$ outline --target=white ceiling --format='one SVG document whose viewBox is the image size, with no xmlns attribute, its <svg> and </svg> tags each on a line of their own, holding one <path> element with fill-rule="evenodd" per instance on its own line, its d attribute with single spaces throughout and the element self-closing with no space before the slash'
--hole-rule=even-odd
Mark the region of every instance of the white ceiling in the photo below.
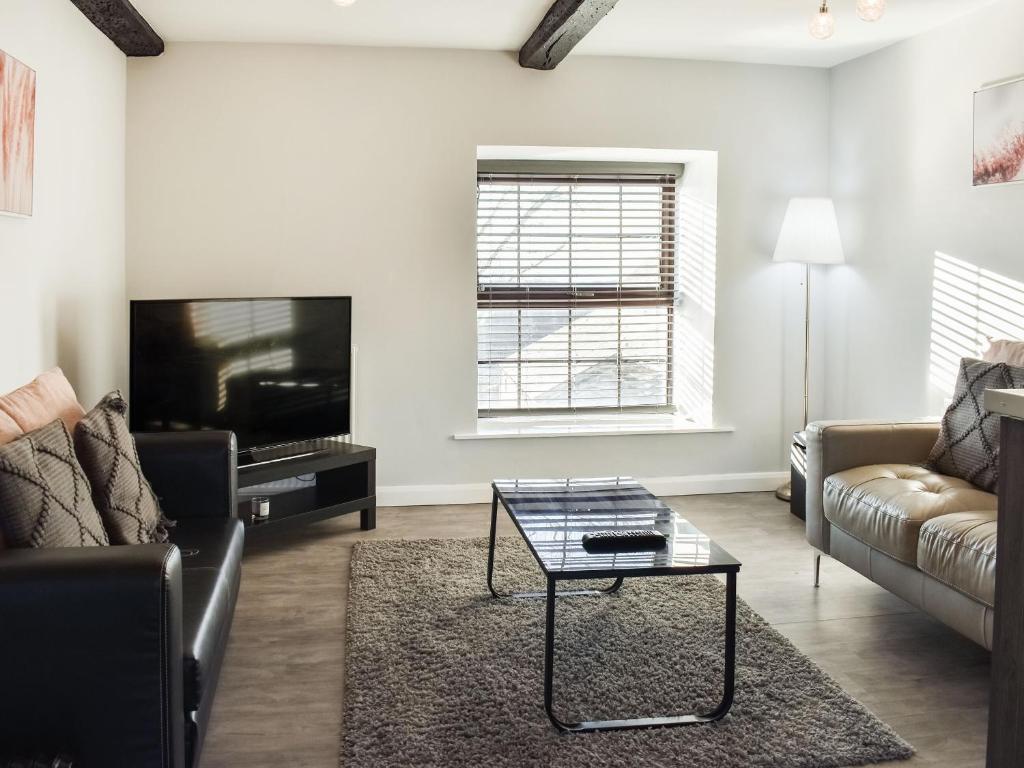
<svg viewBox="0 0 1024 768">
<path fill-rule="evenodd" d="M 857 20 L 854 0 L 831 0 L 838 27 L 834 38 L 824 42 L 811 39 L 806 26 L 819 0 L 621 0 L 575 50 L 573 55 L 606 55 L 705 59 L 765 63 L 832 66 L 925 31 L 991 3 L 996 0 L 889 0 L 889 10 L 882 21 L 870 24 Z M 553 0 L 359 0 L 352 6 L 340 9 L 330 0 L 134 0 L 134 4 L 166 41 L 274 42 L 499 50 L 513 51 L 522 46 Z"/>
</svg>

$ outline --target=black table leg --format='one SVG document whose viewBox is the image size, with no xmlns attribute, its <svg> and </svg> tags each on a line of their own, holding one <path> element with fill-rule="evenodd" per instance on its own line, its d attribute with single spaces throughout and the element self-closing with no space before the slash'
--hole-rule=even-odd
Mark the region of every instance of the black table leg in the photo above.
<svg viewBox="0 0 1024 768">
<path fill-rule="evenodd" d="M 557 594 L 555 587 L 555 579 L 548 576 L 546 596 L 546 623 L 544 661 L 544 702 L 545 710 L 557 727 L 559 723 L 553 714 L 553 671 L 555 624 L 555 606 Z"/>
<path fill-rule="evenodd" d="M 360 525 L 362 531 L 372 530 L 376 528 L 376 506 L 375 506 L 362 510 L 360 513 Z"/>
<path fill-rule="evenodd" d="M 497 598 L 529 598 L 533 599 L 546 597 L 546 592 L 527 592 L 503 594 L 496 591 L 493 585 L 493 573 L 496 542 L 496 534 L 498 499 L 496 490 L 492 496 L 487 572 L 487 586 L 492 595 Z M 575 590 L 560 592 L 557 596 L 595 596 L 611 594 L 617 591 L 623 585 L 623 577 L 616 579 L 610 587 L 602 590 Z"/>
<path fill-rule="evenodd" d="M 735 682 L 736 586 L 736 573 L 730 571 L 727 576 L 725 630 L 725 650 L 724 693 L 720 704 L 709 713 L 661 717 L 587 721 L 570 723 L 560 720 L 553 712 L 553 675 L 555 624 L 555 605 L 558 594 L 555 590 L 555 578 L 548 577 L 546 597 L 546 616 L 544 686 L 544 699 L 545 709 L 551 721 L 559 730 L 569 732 L 588 732 L 647 728 L 699 724 L 717 721 L 727 714 L 733 703 Z"/>
<path fill-rule="evenodd" d="M 492 497 L 489 540 L 487 572 L 487 586 L 494 597 L 503 597 L 493 588 L 493 571 L 496 537 L 498 496 L 496 491 L 494 491 Z"/>
</svg>

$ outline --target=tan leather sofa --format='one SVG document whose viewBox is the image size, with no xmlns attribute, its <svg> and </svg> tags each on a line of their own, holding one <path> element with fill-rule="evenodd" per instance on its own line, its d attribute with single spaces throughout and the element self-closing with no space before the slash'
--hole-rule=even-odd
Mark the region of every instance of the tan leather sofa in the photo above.
<svg viewBox="0 0 1024 768">
<path fill-rule="evenodd" d="M 815 422 L 807 427 L 807 457 L 806 538 L 817 551 L 815 581 L 821 553 L 843 563 L 986 648 L 991 649 L 995 577 L 997 497 L 959 479 L 934 473 L 923 466 L 937 437 L 938 423 L 921 423 Z"/>
</svg>

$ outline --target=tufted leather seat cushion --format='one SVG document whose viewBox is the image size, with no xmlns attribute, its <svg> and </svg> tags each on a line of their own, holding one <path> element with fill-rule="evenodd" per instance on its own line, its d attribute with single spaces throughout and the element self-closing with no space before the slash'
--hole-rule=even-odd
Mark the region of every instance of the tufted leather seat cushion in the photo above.
<svg viewBox="0 0 1024 768">
<path fill-rule="evenodd" d="M 961 512 L 933 518 L 921 527 L 918 553 L 918 567 L 924 572 L 951 587 L 989 606 L 994 608 L 997 531 L 997 514 L 994 510 Z"/>
<path fill-rule="evenodd" d="M 942 475 L 920 466 L 901 464 L 883 464 L 855 468 L 834 474 L 826 478 L 824 486 L 824 515 L 830 523 L 868 545 L 898 560 L 916 567 L 918 562 L 918 540 L 922 525 L 933 518 L 958 512 L 996 510 L 996 495 L 979 490 L 966 481 Z"/>
</svg>

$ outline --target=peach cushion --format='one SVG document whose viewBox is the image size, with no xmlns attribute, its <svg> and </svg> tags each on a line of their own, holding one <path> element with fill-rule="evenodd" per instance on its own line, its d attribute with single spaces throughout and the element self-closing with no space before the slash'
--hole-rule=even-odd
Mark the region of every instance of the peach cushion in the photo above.
<svg viewBox="0 0 1024 768">
<path fill-rule="evenodd" d="M 983 360 L 987 362 L 1005 363 L 1013 366 L 1024 367 L 1024 341 L 998 340 L 993 340 L 984 355 Z"/>
<path fill-rule="evenodd" d="M 7 415 L 4 411 L 0 410 L 0 446 L 12 441 L 24 433 L 11 416 Z"/>
<path fill-rule="evenodd" d="M 60 368 L 54 368 L 41 374 L 30 383 L 0 398 L 0 411 L 8 415 L 25 434 L 45 426 L 57 419 L 61 419 L 72 434 L 76 424 L 86 413 L 80 404 L 71 385 Z"/>
</svg>

